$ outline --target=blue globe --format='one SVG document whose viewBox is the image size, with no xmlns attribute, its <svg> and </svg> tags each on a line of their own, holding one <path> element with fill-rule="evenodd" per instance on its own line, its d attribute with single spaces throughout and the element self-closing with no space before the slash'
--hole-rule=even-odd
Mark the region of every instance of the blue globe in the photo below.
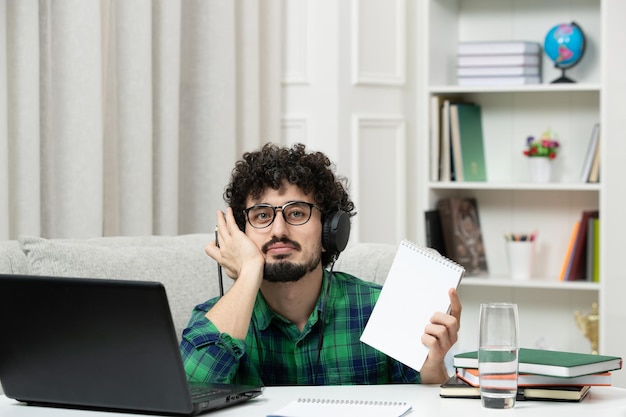
<svg viewBox="0 0 626 417">
<path fill-rule="evenodd" d="M 544 43 L 544 51 L 553 62 L 557 68 L 569 68 L 577 64 L 581 59 L 583 55 L 585 46 L 585 37 L 583 32 L 580 27 L 576 23 L 572 23 L 558 24 L 551 28 L 546 35 Z"/>
</svg>

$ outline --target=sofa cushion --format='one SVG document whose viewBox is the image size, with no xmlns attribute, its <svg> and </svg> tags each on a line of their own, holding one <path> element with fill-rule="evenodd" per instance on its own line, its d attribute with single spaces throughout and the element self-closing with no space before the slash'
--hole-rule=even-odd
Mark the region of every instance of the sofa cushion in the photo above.
<svg viewBox="0 0 626 417">
<path fill-rule="evenodd" d="M 212 240 L 212 234 L 191 234 L 178 236 L 112 237 L 85 239 L 47 239 L 30 236 L 19 236 L 18 240 L 26 256 L 28 272 L 35 275 L 140 280 L 161 282 L 166 290 L 177 333 L 180 337 L 194 306 L 218 295 L 217 270 L 216 263 L 203 251 L 206 244 Z M 226 277 L 224 284 L 227 289 L 231 283 Z"/>
<path fill-rule="evenodd" d="M 398 245 L 387 244 L 383 243 L 357 243 L 348 246 L 340 255 L 335 263 L 334 270 L 348 273 L 358 278 L 368 281 L 372 281 L 380 284 L 384 284 L 398 249 Z"/>
<path fill-rule="evenodd" d="M 0 273 L 11 274 L 23 274 L 27 273 L 25 256 L 17 241 L 13 240 L 9 240 L 7 241 L 0 241 Z"/>
</svg>

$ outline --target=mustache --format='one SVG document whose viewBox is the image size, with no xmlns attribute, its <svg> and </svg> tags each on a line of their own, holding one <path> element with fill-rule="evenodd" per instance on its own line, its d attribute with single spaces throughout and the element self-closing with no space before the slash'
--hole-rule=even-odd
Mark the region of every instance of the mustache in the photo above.
<svg viewBox="0 0 626 417">
<path fill-rule="evenodd" d="M 301 246 L 296 242 L 289 239 L 285 237 L 280 238 L 274 237 L 269 241 L 264 244 L 261 249 L 263 253 L 267 253 L 267 252 L 271 246 L 277 243 L 282 243 L 292 245 L 295 249 L 300 250 L 301 250 Z"/>
</svg>

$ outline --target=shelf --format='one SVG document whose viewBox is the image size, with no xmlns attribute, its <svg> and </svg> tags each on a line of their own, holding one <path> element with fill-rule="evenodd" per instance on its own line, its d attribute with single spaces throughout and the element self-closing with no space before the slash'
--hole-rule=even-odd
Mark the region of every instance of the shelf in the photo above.
<svg viewBox="0 0 626 417">
<path fill-rule="evenodd" d="M 545 345 L 576 351 L 588 348 L 588 341 L 578 329 L 572 312 L 588 310 L 593 303 L 600 303 L 601 328 L 610 324 L 612 332 L 602 332 L 601 350 L 611 348 L 610 338 L 617 339 L 621 311 L 616 300 L 624 291 L 608 292 L 607 288 L 624 289 L 618 271 L 619 255 L 608 256 L 607 251 L 620 246 L 616 237 L 619 228 L 607 228 L 623 217 L 613 208 L 622 206 L 623 197 L 612 182 L 592 183 L 579 182 L 593 126 L 601 122 L 603 146 L 601 179 L 619 178 L 619 153 L 613 149 L 622 145 L 623 128 L 619 122 L 621 90 L 615 88 L 621 78 L 615 68 L 622 68 L 620 56 L 608 53 L 608 41 L 615 50 L 620 29 L 618 15 L 623 15 L 626 3 L 598 0 L 567 0 L 550 2 L 509 0 L 431 0 L 418 3 L 420 22 L 425 28 L 424 48 L 419 50 L 418 72 L 421 89 L 418 98 L 422 110 L 429 109 L 426 115 L 419 114 L 418 135 L 420 165 L 424 168 L 418 190 L 418 210 L 430 210 L 436 207 L 439 199 L 449 197 L 469 197 L 477 199 L 482 238 L 490 274 L 486 277 L 464 277 L 459 288 L 463 304 L 464 333 L 460 333 L 459 345 L 474 345 L 480 303 L 498 301 L 517 303 L 524 312 L 520 317 L 521 335 L 527 345 Z M 559 75 L 551 60 L 542 51 L 541 68 L 544 83 L 528 85 L 457 86 L 458 42 L 468 41 L 520 39 L 541 42 L 554 23 L 574 20 L 584 28 L 587 45 L 584 59 L 567 73 L 577 83 L 555 84 L 549 83 Z M 481 106 L 484 156 L 488 182 L 431 182 L 434 161 L 441 157 L 433 132 L 441 133 L 443 116 L 432 117 L 434 99 L 471 102 Z M 601 225 L 600 282 L 559 281 L 574 225 L 583 211 L 597 209 L 606 221 Z M 522 156 L 525 138 L 541 135 L 547 129 L 555 133 L 562 147 L 552 169 L 552 183 L 539 183 L 530 181 L 528 158 Z M 512 279 L 502 233 L 523 232 L 539 231 L 534 255 L 532 277 L 528 280 Z M 621 341 L 612 345 L 624 348 Z M 437 131 L 431 123 L 440 123 Z"/>
<path fill-rule="evenodd" d="M 521 182 L 471 182 L 428 182 L 428 188 L 432 190 L 442 189 L 443 190 L 519 190 L 542 191 L 579 191 L 598 192 L 600 189 L 600 183 L 543 183 Z"/>
<path fill-rule="evenodd" d="M 541 84 L 531 85 L 509 86 L 470 86 L 448 85 L 431 86 L 428 91 L 432 94 L 445 94 L 468 93 L 540 93 L 545 92 L 552 93 L 593 92 L 600 92 L 601 88 L 600 84 L 596 83 L 573 83 L 571 84 Z"/>
<path fill-rule="evenodd" d="M 509 278 L 491 278 L 465 277 L 461 282 L 461 286 L 478 286 L 495 287 L 518 288 L 558 290 L 571 290 L 592 291 L 597 292 L 599 289 L 599 283 L 582 281 L 561 281 L 533 279 L 527 280 L 513 280 Z"/>
</svg>

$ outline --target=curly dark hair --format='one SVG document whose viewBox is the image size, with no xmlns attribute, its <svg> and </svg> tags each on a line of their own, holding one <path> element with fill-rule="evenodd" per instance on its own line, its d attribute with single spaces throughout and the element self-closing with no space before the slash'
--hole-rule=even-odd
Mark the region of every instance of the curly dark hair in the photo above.
<svg viewBox="0 0 626 417">
<path fill-rule="evenodd" d="M 237 162 L 231 174 L 231 179 L 224 192 L 224 200 L 233 210 L 234 216 L 240 229 L 244 230 L 246 223 L 244 211 L 248 197 L 259 198 L 264 191 L 270 187 L 277 191 L 285 181 L 298 187 L 307 194 L 311 193 L 317 205 L 321 208 L 322 216 L 322 224 L 328 216 L 339 209 L 347 212 L 350 216 L 354 216 L 354 205 L 347 191 L 347 181 L 345 177 L 336 176 L 334 172 L 335 166 L 323 152 L 307 152 L 305 145 L 298 143 L 289 148 L 267 143 L 258 151 L 244 153 L 243 158 Z M 324 267 L 328 266 L 339 253 L 326 251 L 322 253 L 322 263 Z"/>
</svg>

